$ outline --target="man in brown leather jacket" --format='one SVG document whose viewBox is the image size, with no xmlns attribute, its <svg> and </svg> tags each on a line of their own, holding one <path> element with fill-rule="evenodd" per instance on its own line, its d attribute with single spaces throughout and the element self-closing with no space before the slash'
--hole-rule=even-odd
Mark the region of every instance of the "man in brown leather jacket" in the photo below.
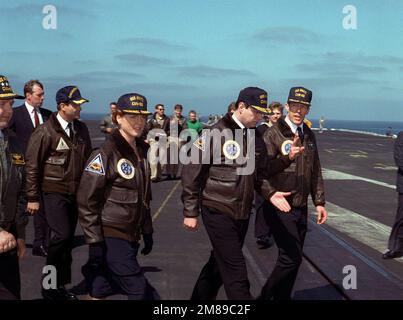
<svg viewBox="0 0 403 320">
<path fill-rule="evenodd" d="M 57 273 L 57 289 L 41 290 L 45 299 L 56 300 L 75 300 L 75 296 L 71 294 L 63 287 L 71 281 L 71 271 L 73 240 L 78 216 L 76 200 L 76 193 L 84 165 L 92 149 L 91 142 L 87 126 L 79 120 L 82 104 L 89 101 L 83 98 L 77 87 L 68 86 L 59 90 L 56 95 L 56 99 L 58 112 L 52 114 L 48 121 L 38 127 L 31 136 L 26 153 L 26 186 L 28 203 L 27 210 L 30 214 L 34 214 L 38 211 L 40 193 L 43 193 L 44 208 L 51 234 L 46 264 L 55 266 Z"/>
<path fill-rule="evenodd" d="M 288 115 L 284 118 L 280 118 L 278 122 L 266 131 L 263 136 L 269 159 L 275 159 L 287 155 L 290 151 L 293 141 L 299 138 L 301 144 L 302 152 L 289 167 L 265 181 L 267 196 L 271 202 L 264 202 L 264 211 L 265 217 L 279 249 L 279 256 L 275 267 L 262 290 L 260 299 L 268 299 L 283 300 L 290 299 L 292 290 L 302 259 L 303 246 L 307 228 L 307 199 L 310 194 L 318 214 L 317 223 L 321 224 L 325 222 L 327 218 L 325 207 L 324 187 L 316 140 L 314 134 L 304 122 L 305 117 L 309 111 L 312 95 L 311 91 L 302 87 L 293 87 L 290 91 L 286 108 Z M 289 196 L 284 197 L 284 192 L 289 192 Z"/>
<path fill-rule="evenodd" d="M 184 206 L 184 226 L 191 230 L 197 229 L 199 211 L 201 211 L 203 222 L 209 236 L 213 249 L 209 260 L 202 270 L 193 291 L 192 300 L 198 300 L 215 299 L 219 289 L 223 284 L 225 289 L 228 299 L 251 299 L 250 286 L 247 275 L 246 263 L 242 252 L 242 248 L 249 222 L 255 188 L 260 191 L 260 179 L 256 179 L 254 167 L 255 163 L 253 151 L 254 141 L 250 142 L 248 128 L 254 128 L 263 115 L 268 113 L 267 104 L 267 92 L 259 88 L 253 87 L 247 87 L 240 92 L 236 105 L 236 110 L 233 114 L 229 113 L 210 128 L 211 144 L 203 136 L 199 139 L 202 157 L 184 166 L 182 176 L 182 184 L 183 188 L 182 199 Z M 294 155 L 287 155 L 274 160 L 270 166 L 271 173 L 281 171 L 293 162 L 289 158 Z M 246 165 L 239 160 L 243 157 L 253 161 L 253 170 L 246 170 Z M 228 133 L 215 143 L 214 135 Z M 218 163 L 215 155 L 209 154 L 207 150 L 213 151 L 218 150 Z M 267 194 L 269 190 L 262 190 L 262 194 Z M 259 159 L 258 163 L 265 161 Z"/>
</svg>

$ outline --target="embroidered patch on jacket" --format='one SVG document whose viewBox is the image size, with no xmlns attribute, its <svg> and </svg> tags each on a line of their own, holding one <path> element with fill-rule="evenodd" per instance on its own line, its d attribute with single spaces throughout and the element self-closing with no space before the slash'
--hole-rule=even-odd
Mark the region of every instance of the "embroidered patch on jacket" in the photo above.
<svg viewBox="0 0 403 320">
<path fill-rule="evenodd" d="M 292 140 L 287 140 L 283 142 L 281 146 L 281 151 L 283 155 L 288 155 L 290 153 L 293 142 Z"/>
<path fill-rule="evenodd" d="M 101 154 L 98 154 L 88 165 L 85 170 L 86 171 L 97 174 L 101 175 L 105 175 L 105 172 L 103 163 L 102 159 Z"/>
<path fill-rule="evenodd" d="M 131 179 L 133 178 L 135 173 L 135 169 L 133 165 L 129 160 L 123 158 L 118 161 L 117 166 L 118 173 L 124 178 L 127 179 Z"/>
<path fill-rule="evenodd" d="M 239 157 L 241 150 L 239 143 L 234 140 L 229 140 L 225 142 L 223 146 L 223 152 L 226 158 L 230 159 L 231 160 L 237 159 Z"/>
<path fill-rule="evenodd" d="M 69 148 L 67 144 L 63 139 L 62 136 L 59 141 L 58 145 L 56 149 L 58 151 L 65 150 L 69 150 Z"/>
<path fill-rule="evenodd" d="M 201 137 L 200 137 L 196 140 L 193 142 L 193 145 L 204 152 L 205 151 L 206 139 L 206 132 L 204 132 Z"/>
<path fill-rule="evenodd" d="M 12 163 L 16 165 L 25 165 L 25 161 L 24 156 L 25 155 L 17 153 L 13 153 L 11 154 L 12 158 Z"/>
</svg>

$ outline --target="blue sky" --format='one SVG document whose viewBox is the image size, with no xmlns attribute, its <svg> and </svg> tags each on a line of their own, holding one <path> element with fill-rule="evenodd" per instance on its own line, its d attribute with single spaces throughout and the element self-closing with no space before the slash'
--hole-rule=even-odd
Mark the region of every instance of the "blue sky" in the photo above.
<svg viewBox="0 0 403 320">
<path fill-rule="evenodd" d="M 0 24 L 2 43 L 0 50 L 0 73 L 8 76 L 16 91 L 21 92 L 24 82 L 35 77 L 44 83 L 47 96 L 45 103 L 50 109 L 55 109 L 55 94 L 58 88 L 67 85 L 78 85 L 83 95 L 92 101 L 83 110 L 89 113 L 102 113 L 107 111 L 109 102 L 128 92 L 139 92 L 147 97 L 150 110 L 157 103 L 164 103 L 169 114 L 175 103 L 182 103 L 187 111 L 195 108 L 201 115 L 224 113 L 230 101 L 235 100 L 240 89 L 247 86 L 260 86 L 269 92 L 269 100 L 285 102 L 290 86 L 302 85 L 314 91 L 310 118 L 342 119 L 403 121 L 403 2 L 390 0 L 377 1 L 255 0 L 250 1 L 226 0 L 162 0 L 146 1 L 140 0 L 102 1 L 89 0 L 75 1 L 34 1 L 16 0 L 11 3 L 3 3 L 0 15 Z M 57 30 L 44 30 L 42 8 L 50 3 L 57 8 Z M 343 29 L 343 7 L 349 3 L 357 8 L 357 30 Z"/>
</svg>

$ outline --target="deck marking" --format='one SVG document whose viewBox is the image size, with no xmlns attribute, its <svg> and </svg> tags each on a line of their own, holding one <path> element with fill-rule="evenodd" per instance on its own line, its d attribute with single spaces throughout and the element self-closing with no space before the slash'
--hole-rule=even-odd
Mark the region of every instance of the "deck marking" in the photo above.
<svg viewBox="0 0 403 320">
<path fill-rule="evenodd" d="M 393 189 L 396 190 L 395 185 L 393 185 L 379 181 L 350 174 L 334 170 L 328 169 L 323 169 L 322 171 L 324 179 L 329 180 L 359 180 L 367 182 L 381 186 Z"/>
<path fill-rule="evenodd" d="M 166 197 L 156 212 L 152 217 L 152 218 L 153 223 L 157 218 L 164 207 L 168 201 L 172 196 L 175 191 L 181 183 L 181 181 L 178 181 Z"/>
<path fill-rule="evenodd" d="M 328 219 L 326 224 L 342 233 L 347 235 L 352 238 L 381 253 L 384 253 L 387 249 L 389 236 L 391 231 L 391 227 L 357 213 L 341 207 L 327 201 L 326 206 L 328 213 Z M 403 264 L 403 258 L 394 259 Z"/>
</svg>

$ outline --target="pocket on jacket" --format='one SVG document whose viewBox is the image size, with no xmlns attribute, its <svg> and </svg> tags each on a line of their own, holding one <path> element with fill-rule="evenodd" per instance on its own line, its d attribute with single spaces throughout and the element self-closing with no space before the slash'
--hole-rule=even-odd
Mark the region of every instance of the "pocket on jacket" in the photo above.
<svg viewBox="0 0 403 320">
<path fill-rule="evenodd" d="M 203 194 L 207 198 L 219 201 L 230 202 L 237 200 L 237 193 L 239 190 L 238 184 L 239 180 L 239 174 L 238 176 L 235 168 L 215 167 L 211 167 L 209 173 L 209 177 L 206 184 Z"/>
<path fill-rule="evenodd" d="M 111 192 L 108 199 L 109 200 L 116 203 L 127 204 L 133 204 L 138 202 L 138 191 L 136 190 L 116 189 L 112 188 Z"/>
<path fill-rule="evenodd" d="M 112 189 L 103 208 L 102 217 L 104 221 L 116 223 L 129 223 L 135 220 L 137 215 L 138 191 L 136 190 Z"/>
<path fill-rule="evenodd" d="M 44 172 L 44 179 L 51 180 L 62 180 L 64 176 L 65 170 L 65 168 L 64 170 L 66 160 L 65 158 L 55 157 L 50 157 L 45 161 Z"/>
</svg>

